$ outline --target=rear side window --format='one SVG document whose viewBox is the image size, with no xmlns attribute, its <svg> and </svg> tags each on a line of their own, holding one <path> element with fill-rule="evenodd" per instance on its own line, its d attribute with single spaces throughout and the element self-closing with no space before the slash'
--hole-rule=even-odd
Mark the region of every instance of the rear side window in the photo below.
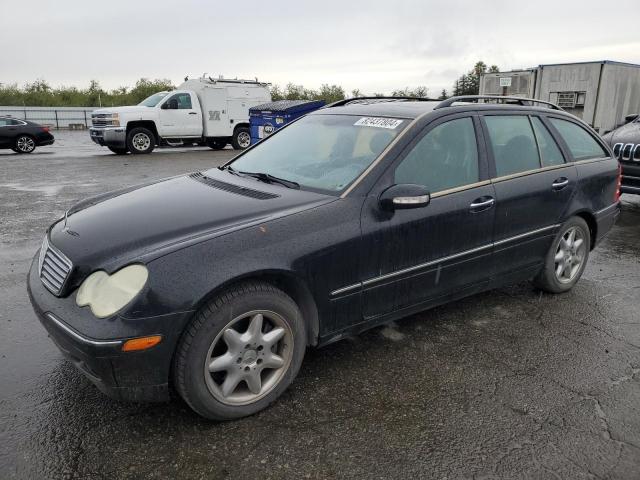
<svg viewBox="0 0 640 480">
<path fill-rule="evenodd" d="M 583 160 L 593 158 L 605 157 L 609 155 L 606 152 L 600 145 L 585 129 L 578 125 L 568 121 L 555 118 L 548 119 L 558 131 L 566 143 L 571 153 L 575 160 Z"/>
<path fill-rule="evenodd" d="M 496 171 L 498 177 L 540 168 L 540 160 L 534 134 L 528 116 L 521 116 L 510 115 L 506 116 L 486 116 L 485 120 L 487 127 L 495 161 Z"/>
<path fill-rule="evenodd" d="M 407 183 L 424 185 L 431 192 L 437 192 L 477 182 L 479 179 L 477 146 L 474 126 L 471 118 L 464 118 L 449 121 L 437 126 L 428 132 L 413 148 L 397 167 L 395 173 L 395 183 Z"/>
<path fill-rule="evenodd" d="M 551 135 L 540 119 L 537 117 L 530 117 L 538 144 L 543 166 L 549 166 L 560 165 L 564 163 L 564 159 L 560 149 Z"/>
</svg>

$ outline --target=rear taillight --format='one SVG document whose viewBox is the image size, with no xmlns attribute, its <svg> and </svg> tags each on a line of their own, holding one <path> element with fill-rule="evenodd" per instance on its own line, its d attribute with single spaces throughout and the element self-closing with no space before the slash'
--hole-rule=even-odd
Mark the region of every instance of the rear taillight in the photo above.
<svg viewBox="0 0 640 480">
<path fill-rule="evenodd" d="M 44 126 L 42 127 L 41 127 L 44 132 L 49 133 L 49 129 L 50 130 L 48 126 Z"/>
<path fill-rule="evenodd" d="M 616 187 L 614 197 L 614 201 L 617 202 L 619 201 L 621 193 L 622 175 L 622 168 L 620 164 L 618 164 L 618 171 L 616 183 Z"/>
</svg>

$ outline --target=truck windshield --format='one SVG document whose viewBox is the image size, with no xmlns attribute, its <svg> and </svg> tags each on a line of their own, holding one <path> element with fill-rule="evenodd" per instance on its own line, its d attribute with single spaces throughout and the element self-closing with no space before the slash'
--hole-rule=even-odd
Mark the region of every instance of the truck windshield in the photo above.
<svg viewBox="0 0 640 480">
<path fill-rule="evenodd" d="M 140 106 L 155 107 L 162 99 L 168 95 L 168 92 L 160 92 L 150 96 L 144 100 L 139 104 Z"/>
<path fill-rule="evenodd" d="M 303 118 L 270 137 L 242 155 L 230 165 L 235 172 L 259 173 L 298 183 L 302 188 L 307 187 L 311 189 L 334 194 L 344 190 L 374 161 L 394 138 L 405 128 L 409 121 L 404 119 L 327 114 L 315 114 Z"/>
</svg>

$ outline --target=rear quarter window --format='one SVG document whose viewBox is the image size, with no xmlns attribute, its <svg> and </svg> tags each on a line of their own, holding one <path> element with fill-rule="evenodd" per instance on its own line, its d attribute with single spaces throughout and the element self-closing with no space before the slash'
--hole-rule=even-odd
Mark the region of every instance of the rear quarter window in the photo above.
<svg viewBox="0 0 640 480">
<path fill-rule="evenodd" d="M 548 119 L 558 131 L 564 140 L 575 160 L 585 160 L 595 158 L 607 157 L 608 153 L 603 148 L 586 129 L 572 122 L 555 118 Z"/>
</svg>

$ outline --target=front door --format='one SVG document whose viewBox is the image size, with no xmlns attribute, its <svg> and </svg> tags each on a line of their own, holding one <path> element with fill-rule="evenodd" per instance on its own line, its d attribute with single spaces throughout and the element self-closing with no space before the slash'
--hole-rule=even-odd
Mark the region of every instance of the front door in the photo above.
<svg viewBox="0 0 640 480">
<path fill-rule="evenodd" d="M 363 247 L 361 254 L 361 280 L 363 284 L 363 314 L 365 321 L 371 321 L 390 313 L 437 301 L 447 295 L 467 291 L 489 279 L 492 254 L 492 233 L 495 208 L 493 187 L 488 180 L 488 173 L 484 149 L 476 136 L 481 127 L 477 118 L 465 114 L 445 117 L 427 126 L 387 171 L 365 201 L 362 216 Z M 380 193 L 393 184 L 418 184 L 427 187 L 431 194 L 430 203 L 424 207 L 386 212 L 380 208 L 378 201 Z"/>
<path fill-rule="evenodd" d="M 169 96 L 163 103 L 160 110 L 160 135 L 164 138 L 173 138 L 196 137 L 202 135 L 202 115 L 196 98 L 192 98 L 193 93 L 187 92 L 178 92 Z"/>
<path fill-rule="evenodd" d="M 494 236 L 495 248 L 494 274 L 500 278 L 511 271 L 526 276 L 541 265 L 576 186 L 577 172 L 574 165 L 565 163 L 564 155 L 541 117 L 520 114 L 506 115 L 502 114 L 494 115 L 486 114 L 484 118 L 488 148 L 492 160 L 493 180 L 496 196 L 496 215 Z"/>
</svg>

